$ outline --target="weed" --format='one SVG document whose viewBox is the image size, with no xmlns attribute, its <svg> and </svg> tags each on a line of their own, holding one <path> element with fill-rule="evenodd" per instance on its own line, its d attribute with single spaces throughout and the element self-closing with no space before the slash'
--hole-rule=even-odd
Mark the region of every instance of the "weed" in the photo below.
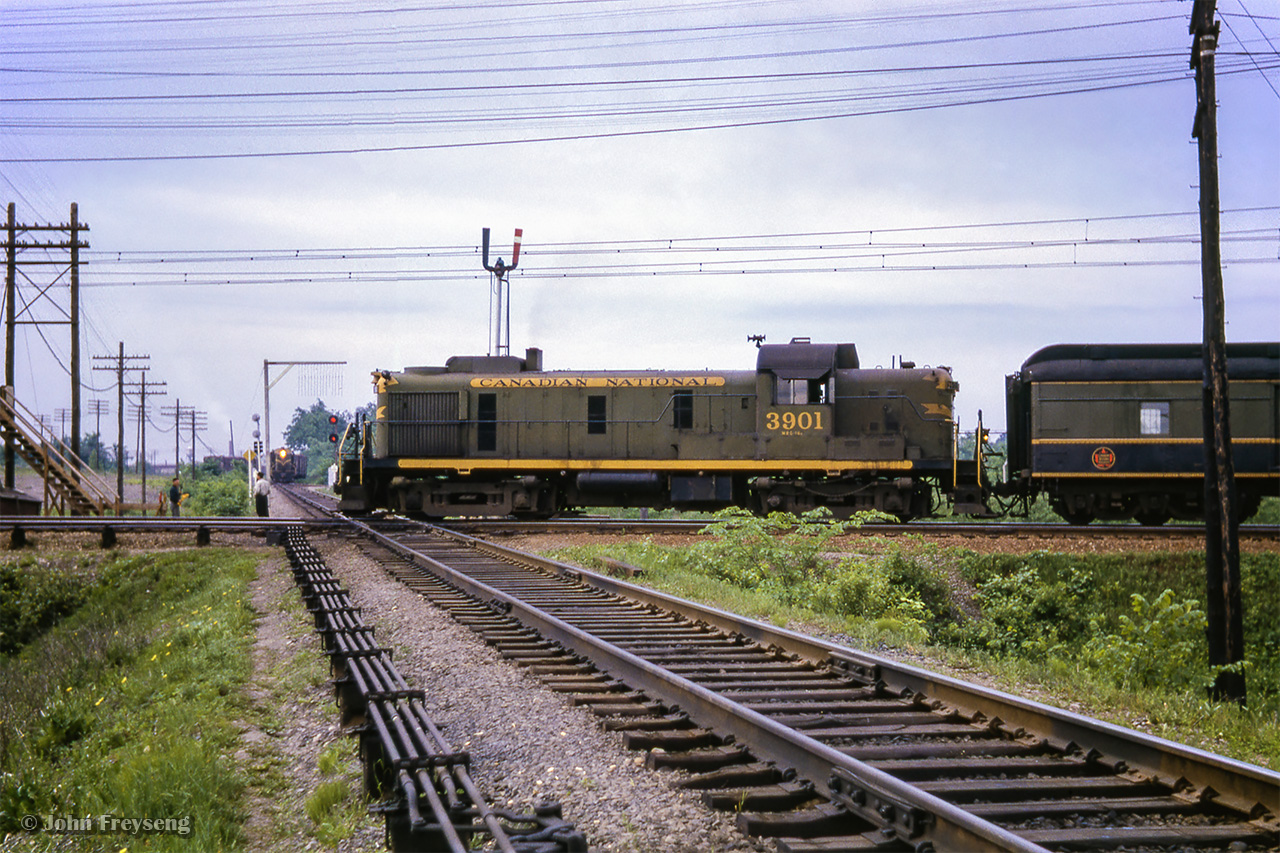
<svg viewBox="0 0 1280 853">
<path fill-rule="evenodd" d="M 1103 675 L 1111 678 L 1120 686 L 1149 687 L 1160 685 L 1167 687 L 1199 686 L 1211 681 L 1203 635 L 1208 622 L 1205 614 L 1191 601 L 1175 602 L 1171 590 L 1166 589 L 1151 603 L 1137 593 L 1132 595 L 1133 616 L 1120 615 L 1120 632 L 1116 634 L 1098 632 L 1083 647 L 1085 659 Z"/>
<path fill-rule="evenodd" d="M 342 770 L 344 765 L 345 751 L 341 743 L 334 743 L 321 752 L 317 760 L 318 768 L 323 775 L 332 775 Z"/>
<path fill-rule="evenodd" d="M 336 805 L 346 800 L 349 794 L 347 784 L 340 780 L 328 780 L 320 784 L 306 799 L 304 809 L 308 817 L 317 825 L 323 822 Z"/>
</svg>

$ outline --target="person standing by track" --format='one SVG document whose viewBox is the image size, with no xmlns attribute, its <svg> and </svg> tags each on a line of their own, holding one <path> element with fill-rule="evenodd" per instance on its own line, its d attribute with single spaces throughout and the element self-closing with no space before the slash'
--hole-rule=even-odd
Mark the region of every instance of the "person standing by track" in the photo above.
<svg viewBox="0 0 1280 853">
<path fill-rule="evenodd" d="M 258 470 L 252 492 L 254 500 L 256 516 L 261 517 L 269 517 L 268 497 L 270 490 L 270 485 L 264 477 L 262 472 Z"/>
<path fill-rule="evenodd" d="M 179 507 L 182 497 L 181 483 L 180 478 L 175 476 L 172 481 L 169 491 L 169 500 L 172 517 L 179 517 Z"/>
</svg>

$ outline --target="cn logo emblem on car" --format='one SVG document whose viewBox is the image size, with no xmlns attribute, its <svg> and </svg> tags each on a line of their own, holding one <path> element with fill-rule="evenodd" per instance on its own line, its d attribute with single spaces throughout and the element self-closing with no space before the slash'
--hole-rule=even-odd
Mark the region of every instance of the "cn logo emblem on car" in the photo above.
<svg viewBox="0 0 1280 853">
<path fill-rule="evenodd" d="M 1112 468 L 1116 461 L 1115 453 L 1109 448 L 1104 446 L 1096 449 L 1092 455 L 1092 463 L 1096 469 L 1105 471 Z"/>
</svg>

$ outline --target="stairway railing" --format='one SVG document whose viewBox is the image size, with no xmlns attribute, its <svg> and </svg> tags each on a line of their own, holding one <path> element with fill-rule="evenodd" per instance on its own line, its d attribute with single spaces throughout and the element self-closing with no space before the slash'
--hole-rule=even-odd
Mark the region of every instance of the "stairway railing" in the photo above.
<svg viewBox="0 0 1280 853">
<path fill-rule="evenodd" d="M 70 451 L 37 416 L 15 399 L 12 386 L 3 386 L 0 390 L 0 438 L 13 437 L 15 451 L 43 478 L 45 515 L 82 515 L 116 513 L 132 505 L 121 504 L 112 488 L 87 465 Z"/>
</svg>

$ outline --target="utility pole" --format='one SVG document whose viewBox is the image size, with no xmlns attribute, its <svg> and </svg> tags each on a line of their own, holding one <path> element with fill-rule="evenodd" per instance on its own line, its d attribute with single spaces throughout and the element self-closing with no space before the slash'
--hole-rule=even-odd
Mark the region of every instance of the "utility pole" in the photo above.
<svg viewBox="0 0 1280 853">
<path fill-rule="evenodd" d="M 182 420 L 183 416 L 194 411 L 193 407 L 181 405 L 180 400 L 175 399 L 175 405 L 170 408 L 163 409 L 161 413 L 166 416 L 172 415 L 174 419 L 175 452 L 174 457 L 174 476 L 180 476 L 180 466 L 181 462 L 180 443 Z"/>
<path fill-rule="evenodd" d="M 96 434 L 97 442 L 94 449 L 95 457 L 91 464 L 94 469 L 101 469 L 100 450 L 102 444 L 100 420 L 101 416 L 109 413 L 107 401 L 94 398 L 90 401 L 89 408 L 89 413 L 96 416 Z"/>
<path fill-rule="evenodd" d="M 1210 666 L 1226 666 L 1244 661 L 1242 597 L 1240 583 L 1237 506 L 1231 445 L 1225 330 L 1225 311 L 1220 245 L 1218 158 L 1216 115 L 1215 56 L 1219 30 L 1215 17 L 1215 0 L 1194 0 L 1189 31 L 1193 36 L 1191 64 L 1196 73 L 1197 106 L 1192 134 L 1198 141 L 1201 231 L 1203 331 L 1203 421 L 1205 452 L 1205 505 L 1208 644 Z M 1219 672 L 1211 693 L 1215 699 L 1230 699 L 1245 705 L 1246 689 L 1244 672 Z"/>
<path fill-rule="evenodd" d="M 69 300 L 70 304 L 69 317 L 71 329 L 70 352 L 71 404 L 71 451 L 74 458 L 78 459 L 80 454 L 81 416 L 81 399 L 79 329 L 79 239 L 78 204 L 72 203 L 70 207 L 70 220 L 69 231 L 70 253 Z"/>
<path fill-rule="evenodd" d="M 199 411 L 191 407 L 187 412 L 189 416 L 189 423 L 191 434 L 191 452 L 190 459 L 193 476 L 195 475 L 195 449 L 197 431 L 202 432 L 208 428 L 207 419 L 208 411 Z"/>
<path fill-rule="evenodd" d="M 54 412 L 54 416 L 59 419 L 60 425 L 58 438 L 60 442 L 64 447 L 70 445 L 67 440 L 66 423 L 70 410 L 65 408 L 56 408 Z"/>
<path fill-rule="evenodd" d="M 6 240 L 5 246 L 6 252 L 5 307 L 6 313 L 5 387 L 7 395 L 14 395 L 15 372 L 14 367 L 16 313 L 15 309 L 16 293 L 16 243 L 17 225 L 15 217 L 15 205 L 11 202 L 7 207 Z M 4 453 L 4 487 L 12 491 L 15 487 L 15 474 L 16 450 L 13 436 L 6 430 Z"/>
<path fill-rule="evenodd" d="M 117 501 L 124 502 L 124 476 L 125 458 L 124 435 L 124 416 L 125 412 L 124 395 L 125 388 L 124 375 L 126 371 L 145 370 L 150 355 L 125 355 L 123 341 L 119 345 L 118 356 L 93 356 L 94 361 L 113 362 L 115 363 L 101 366 L 94 365 L 93 370 L 111 370 L 115 372 L 118 392 L 117 410 L 118 418 L 117 459 Z"/>
<path fill-rule="evenodd" d="M 4 248 L 6 254 L 5 303 L 5 385 L 14 395 L 16 332 L 16 325 L 70 325 L 71 433 L 71 451 L 79 457 L 80 412 L 79 295 L 79 250 L 89 246 L 79 238 L 90 227 L 78 220 L 78 204 L 70 205 L 70 222 L 59 224 L 21 224 L 17 222 L 15 204 L 8 203 Z M 51 282 L 37 282 L 35 296 L 19 305 L 18 267 L 53 267 L 55 274 Z M 6 435 L 4 452 L 5 488 L 14 489 L 15 448 L 12 435 Z M 69 283 L 69 306 L 65 307 L 54 300 L 55 287 L 65 274 Z M 52 307 L 52 318 L 37 318 L 37 307 Z M 19 240 L 19 235 L 41 234 L 56 232 L 57 236 Z M 52 251 L 67 251 L 67 260 L 50 256 Z M 23 278 L 32 281 L 31 276 L 24 271 Z"/>
<path fill-rule="evenodd" d="M 130 384 L 128 389 L 139 391 L 140 401 L 137 409 L 139 428 L 139 444 L 138 461 L 141 477 L 141 500 L 142 504 L 147 504 L 146 476 L 147 472 L 146 451 L 146 427 L 148 418 L 147 405 L 147 397 L 149 389 L 153 395 L 164 395 L 168 392 L 161 390 L 166 386 L 166 382 L 148 382 L 146 370 L 142 370 L 139 382 Z"/>
</svg>

